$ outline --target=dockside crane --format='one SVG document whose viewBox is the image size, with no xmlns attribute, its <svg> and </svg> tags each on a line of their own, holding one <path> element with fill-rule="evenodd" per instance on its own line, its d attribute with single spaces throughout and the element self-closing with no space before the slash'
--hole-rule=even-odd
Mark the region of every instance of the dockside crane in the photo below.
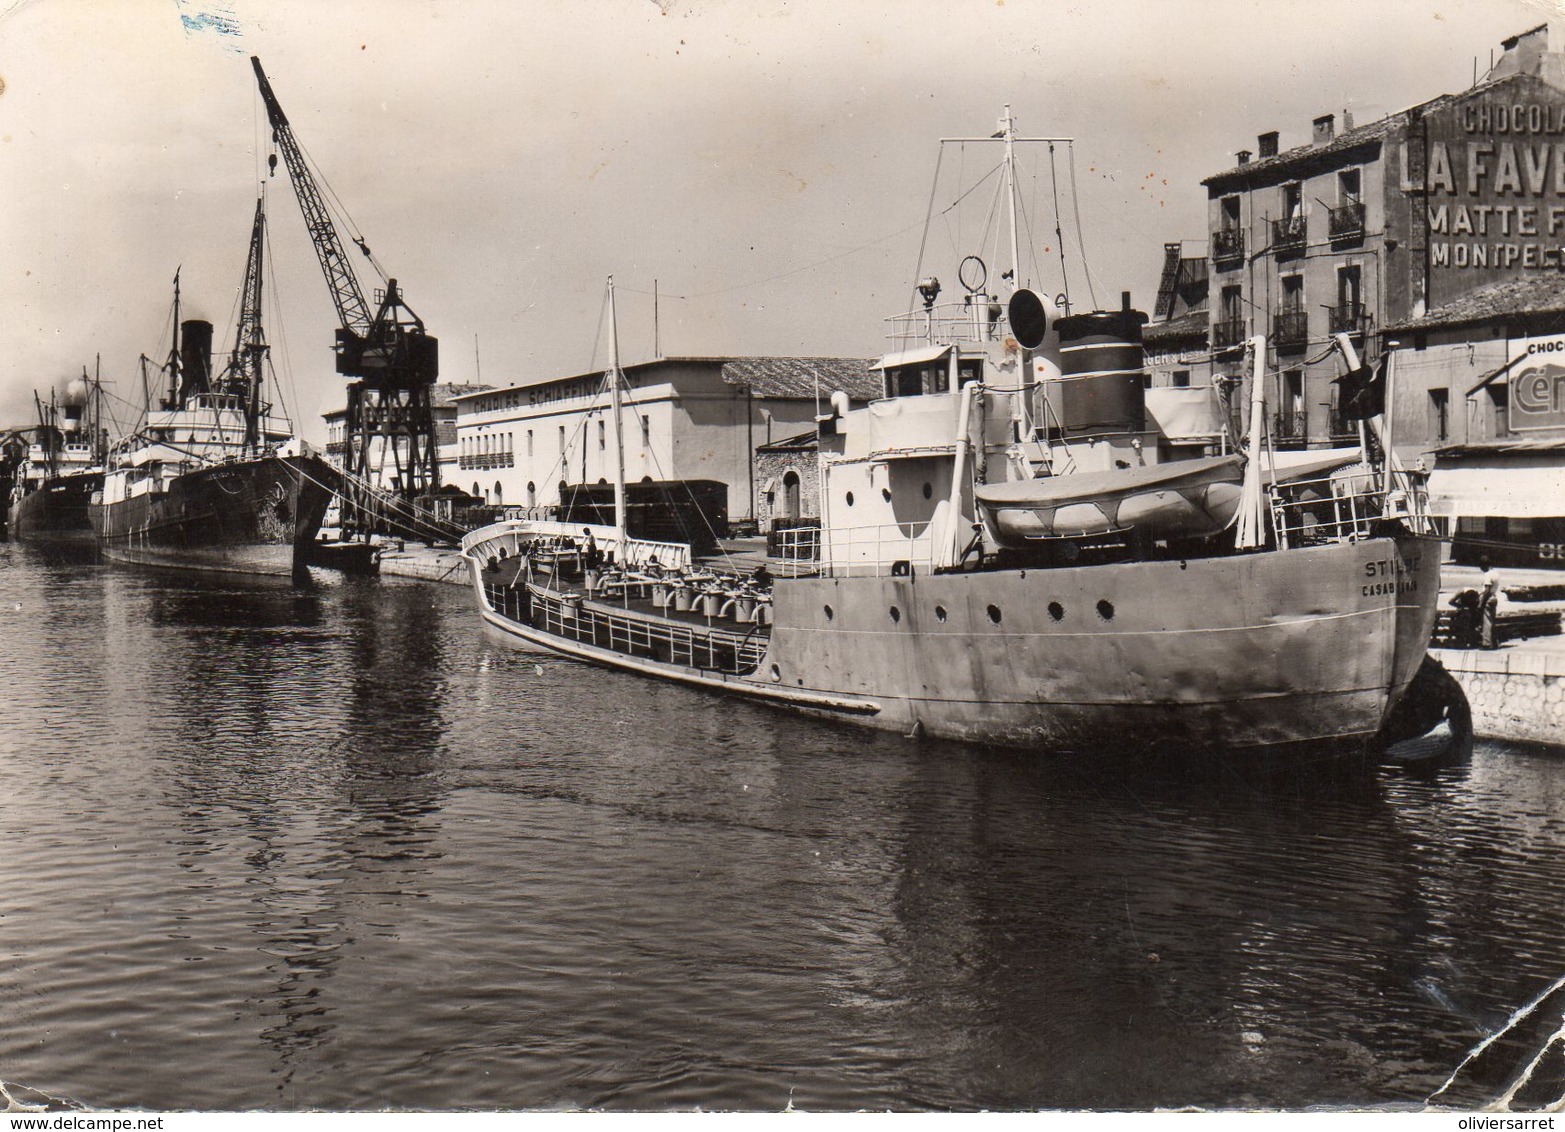
<svg viewBox="0 0 1565 1132">
<path fill-rule="evenodd" d="M 388 464 L 394 471 L 396 491 L 406 505 L 439 487 L 435 427 L 431 392 L 438 375 L 438 339 L 427 333 L 421 319 L 404 303 L 395 278 L 387 278 L 385 288 L 376 292 L 373 316 L 298 142 L 257 56 L 251 60 L 270 122 L 273 142 L 284 161 L 340 321 L 335 337 L 336 372 L 354 379 L 347 388 L 345 468 L 360 489 L 345 499 L 348 523 L 366 532 L 383 509 L 375 507 L 369 487 Z M 362 239 L 354 241 L 367 258 L 370 252 Z"/>
</svg>

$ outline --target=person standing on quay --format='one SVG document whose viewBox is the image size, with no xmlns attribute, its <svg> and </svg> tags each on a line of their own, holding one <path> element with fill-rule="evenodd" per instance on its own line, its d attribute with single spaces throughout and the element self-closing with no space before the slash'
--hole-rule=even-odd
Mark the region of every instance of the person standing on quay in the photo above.
<svg viewBox="0 0 1565 1132">
<path fill-rule="evenodd" d="M 1502 592 L 1500 574 L 1487 557 L 1481 557 L 1478 564 L 1481 571 L 1481 585 L 1479 600 L 1482 620 L 1481 639 L 1481 648 L 1491 650 L 1498 648 L 1496 625 L 1497 611 Z"/>
</svg>

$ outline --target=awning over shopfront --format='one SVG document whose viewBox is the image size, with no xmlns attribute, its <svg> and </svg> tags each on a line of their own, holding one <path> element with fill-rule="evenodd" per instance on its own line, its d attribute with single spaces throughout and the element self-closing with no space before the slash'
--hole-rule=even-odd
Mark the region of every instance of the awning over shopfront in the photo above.
<svg viewBox="0 0 1565 1132">
<path fill-rule="evenodd" d="M 1429 504 L 1432 514 L 1454 517 L 1496 517 L 1537 518 L 1565 516 L 1565 444 L 1516 444 L 1489 447 L 1469 445 L 1436 452 L 1437 463 L 1428 483 Z"/>
</svg>

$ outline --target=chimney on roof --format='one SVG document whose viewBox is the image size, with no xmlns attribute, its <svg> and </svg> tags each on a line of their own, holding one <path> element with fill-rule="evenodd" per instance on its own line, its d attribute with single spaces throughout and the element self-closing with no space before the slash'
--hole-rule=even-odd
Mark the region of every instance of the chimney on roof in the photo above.
<svg viewBox="0 0 1565 1132">
<path fill-rule="evenodd" d="M 1317 146 L 1323 145 L 1331 141 L 1334 135 L 1335 114 L 1327 114 L 1313 119 L 1313 144 Z"/>
<path fill-rule="evenodd" d="M 1238 165 L 1247 165 L 1250 161 L 1251 155 L 1251 151 L 1247 150 L 1239 150 L 1236 155 Z"/>
<path fill-rule="evenodd" d="M 1350 110 L 1344 109 L 1342 116 L 1342 128 L 1344 134 L 1351 132 L 1354 128 L 1354 124 L 1352 114 Z"/>
<path fill-rule="evenodd" d="M 1271 131 L 1257 135 L 1258 158 L 1263 159 L 1277 156 L 1279 149 L 1279 131 Z"/>
<path fill-rule="evenodd" d="M 1494 64 L 1487 77 L 1492 79 L 1514 74 L 1538 74 L 1543 70 L 1544 57 L 1548 52 L 1548 24 L 1546 23 L 1502 41 L 1503 52 L 1499 61 Z"/>
</svg>

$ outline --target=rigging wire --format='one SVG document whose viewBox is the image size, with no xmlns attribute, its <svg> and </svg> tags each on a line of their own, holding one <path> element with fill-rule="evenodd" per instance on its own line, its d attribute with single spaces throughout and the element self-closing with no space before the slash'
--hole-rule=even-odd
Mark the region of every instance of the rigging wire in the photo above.
<svg viewBox="0 0 1565 1132">
<path fill-rule="evenodd" d="M 1059 200 L 1057 172 L 1055 158 L 1055 143 L 1051 141 L 1048 145 L 1055 223 L 1056 242 L 1060 258 L 1062 274 L 1062 288 L 1065 301 L 1064 305 L 1066 310 L 1070 309 L 1068 272 L 1062 228 Z M 1096 307 L 1095 295 L 1092 303 Z"/>
<path fill-rule="evenodd" d="M 1077 239 L 1077 245 L 1091 300 L 1095 309 L 1098 305 L 1090 265 L 1085 248 L 1081 225 L 1080 200 L 1076 176 L 1073 144 L 1068 143 L 1067 147 L 1074 217 Z"/>
<path fill-rule="evenodd" d="M 276 345 L 271 344 L 272 334 L 268 334 L 267 364 L 272 373 L 272 384 L 285 415 L 293 422 L 295 434 L 299 431 L 300 422 L 289 414 L 289 402 L 302 405 L 299 397 L 287 341 L 287 324 L 282 311 L 281 290 L 278 285 L 274 251 L 271 239 L 272 226 L 268 223 L 264 228 L 265 256 L 267 269 L 266 277 L 270 282 L 266 289 L 270 292 L 272 316 L 268 321 L 276 328 Z M 277 355 L 282 359 L 282 381 L 278 377 Z"/>
</svg>

